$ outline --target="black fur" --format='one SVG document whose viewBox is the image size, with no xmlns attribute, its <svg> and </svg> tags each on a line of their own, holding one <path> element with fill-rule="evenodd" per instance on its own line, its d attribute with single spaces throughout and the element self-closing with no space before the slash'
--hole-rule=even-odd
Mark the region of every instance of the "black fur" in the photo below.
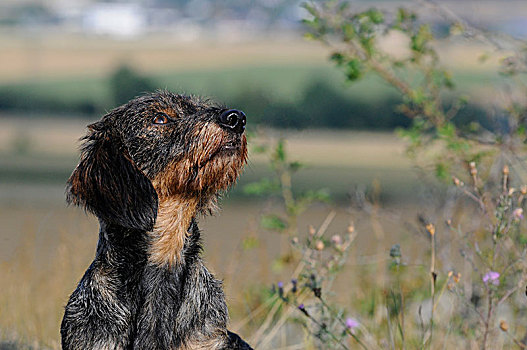
<svg viewBox="0 0 527 350">
<path fill-rule="evenodd" d="M 104 120 L 89 126 L 91 131 L 83 140 L 82 158 L 69 181 L 66 192 L 68 203 L 73 203 L 84 206 L 102 220 L 115 223 L 125 228 L 139 228 L 145 230 L 152 230 L 157 210 L 157 195 L 149 179 L 132 162 L 128 153 L 119 137 L 106 125 Z"/>
<path fill-rule="evenodd" d="M 171 160 L 177 160 L 188 147 L 189 143 L 200 141 L 191 138 L 192 125 L 198 121 L 212 121 L 222 109 L 199 100 L 166 92 L 159 92 L 133 100 L 125 106 L 117 108 L 89 127 L 88 135 L 84 139 L 80 162 L 68 181 L 67 202 L 85 207 L 99 218 L 100 226 L 99 239 L 95 258 L 70 297 L 61 326 L 62 349 L 205 349 L 214 344 L 214 349 L 252 349 L 239 336 L 227 330 L 228 314 L 221 283 L 212 276 L 204 266 L 200 256 L 201 251 L 200 234 L 195 218 L 191 222 L 180 259 L 174 266 L 158 266 L 148 261 L 149 233 L 155 224 L 158 207 L 158 197 L 151 181 Z M 160 133 L 150 126 L 152 117 L 159 108 L 172 110 L 179 118 L 168 132 Z"/>
</svg>

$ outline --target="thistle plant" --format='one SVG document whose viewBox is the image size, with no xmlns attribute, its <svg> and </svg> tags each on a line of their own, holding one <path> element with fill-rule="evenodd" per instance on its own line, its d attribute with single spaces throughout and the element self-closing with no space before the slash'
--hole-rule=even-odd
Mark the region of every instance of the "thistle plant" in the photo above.
<svg viewBox="0 0 527 350">
<path fill-rule="evenodd" d="M 513 187 L 509 165 L 502 166 L 501 180 L 498 184 L 486 183 L 479 174 L 476 163 L 470 163 L 467 183 L 454 176 L 454 183 L 460 194 L 474 203 L 474 214 L 478 220 L 447 219 L 447 227 L 461 243 L 460 252 L 465 261 L 469 264 L 472 272 L 473 284 L 451 284 L 449 289 L 460 297 L 466 306 L 475 316 L 479 327 L 476 335 L 482 349 L 495 349 L 498 326 L 497 316 L 501 306 L 507 304 L 516 309 L 524 309 L 512 297 L 524 291 L 527 280 L 527 271 L 526 226 L 523 219 L 527 186 Z M 508 326 L 507 320 L 499 320 L 500 329 L 504 332 L 521 348 L 526 347 Z M 474 297 L 474 285 L 479 287 L 478 302 Z M 524 331 L 522 326 L 518 330 Z"/>
<path fill-rule="evenodd" d="M 319 228 L 309 227 L 307 235 L 302 240 L 297 237 L 292 238 L 292 246 L 301 253 L 301 257 L 288 283 L 277 282 L 272 289 L 276 302 L 275 306 L 282 308 L 280 316 L 274 324 L 269 324 L 268 328 L 261 328 L 262 337 L 256 338 L 258 347 L 268 347 L 276 332 L 284 323 L 288 321 L 301 326 L 306 336 L 306 345 L 329 349 L 350 349 L 355 344 L 367 349 L 362 339 L 364 329 L 357 319 L 346 315 L 346 311 L 341 307 L 330 302 L 332 294 L 332 285 L 336 277 L 345 265 L 349 249 L 357 235 L 353 225 L 349 226 L 344 234 L 334 234 L 330 238 L 326 237 L 327 229 L 336 213 L 331 211 Z"/>
<path fill-rule="evenodd" d="M 288 282 L 275 283 L 273 290 L 275 304 L 257 334 L 257 347 L 268 347 L 278 330 L 288 322 L 302 326 L 307 336 L 305 348 L 342 349 L 354 348 L 423 349 L 449 348 L 452 344 L 466 348 L 497 349 L 510 347 L 527 348 L 527 330 L 525 326 L 525 285 L 527 281 L 527 226 L 523 217 L 527 191 L 527 169 L 523 163 L 526 155 L 527 89 L 525 74 L 527 70 L 527 44 L 517 39 L 475 28 L 447 8 L 428 0 L 416 1 L 419 11 L 402 8 L 390 12 L 372 8 L 363 10 L 346 1 L 331 0 L 305 3 L 307 37 L 327 45 L 331 59 L 350 83 L 374 74 L 400 95 L 403 102 L 397 110 L 411 119 L 411 127 L 398 133 L 407 141 L 409 155 L 423 175 L 434 175 L 445 182 L 451 178 L 453 182 L 444 194 L 445 199 L 434 201 L 437 209 L 432 218 L 422 217 L 417 230 L 428 242 L 422 261 L 410 261 L 403 254 L 405 245 L 394 245 L 386 255 L 390 259 L 387 268 L 389 278 L 380 285 L 365 284 L 362 288 L 374 288 L 363 294 L 382 295 L 383 311 L 374 303 L 366 315 L 351 305 L 338 305 L 332 293 L 333 281 L 345 267 L 349 248 L 355 237 L 354 228 L 328 239 L 325 235 L 332 213 L 318 229 L 311 227 L 304 236 L 298 228 L 298 214 L 314 199 L 320 199 L 319 193 L 297 198 L 292 190 L 291 175 L 302 166 L 288 160 L 282 140 L 269 152 L 274 176 L 248 188 L 254 194 L 277 193 L 284 204 L 285 212 L 264 217 L 261 222 L 265 227 L 287 234 L 300 258 Z M 486 45 L 488 51 L 480 57 L 482 61 L 497 57 L 502 81 L 499 88 L 505 89 L 506 100 L 496 102 L 486 125 L 460 123 L 459 116 L 469 100 L 456 91 L 455 75 L 442 65 L 438 42 L 464 40 Z M 431 10 L 449 26 L 448 36 L 438 37 L 430 25 L 419 18 L 422 10 Z M 404 46 L 401 55 L 387 51 L 381 42 L 396 36 Z M 451 304 L 448 313 L 440 312 L 444 302 Z M 447 251 L 457 253 L 445 260 Z M 368 275 L 361 280 L 376 279 Z"/>
<path fill-rule="evenodd" d="M 281 137 L 274 144 L 267 139 L 259 143 L 255 143 L 252 147 L 253 152 L 265 154 L 268 158 L 272 176 L 262 178 L 257 182 L 251 183 L 245 186 L 244 191 L 247 195 L 264 196 L 270 199 L 278 199 L 280 205 L 279 209 L 262 215 L 260 219 L 260 224 L 262 228 L 281 234 L 289 241 L 298 234 L 298 217 L 311 205 L 316 202 L 329 202 L 330 198 L 328 192 L 324 189 L 310 190 L 303 193 L 298 193 L 293 190 L 293 175 L 304 168 L 305 164 L 295 160 L 290 160 L 287 150 L 285 139 Z M 281 266 L 285 263 L 294 262 L 290 248 L 274 265 Z"/>
</svg>

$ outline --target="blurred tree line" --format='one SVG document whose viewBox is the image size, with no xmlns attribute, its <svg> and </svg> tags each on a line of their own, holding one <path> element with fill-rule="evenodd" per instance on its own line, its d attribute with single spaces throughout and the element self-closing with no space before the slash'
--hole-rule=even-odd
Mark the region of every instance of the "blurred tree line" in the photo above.
<svg viewBox="0 0 527 350">
<path fill-rule="evenodd" d="M 410 125 L 411 120 L 397 109 L 403 103 L 401 97 L 394 94 L 378 94 L 375 104 L 359 96 L 355 97 L 345 94 L 341 86 L 335 86 L 329 81 L 319 78 L 314 78 L 299 92 L 299 97 L 293 101 L 284 101 L 263 88 L 242 86 L 239 90 L 221 98 L 224 103 L 244 110 L 250 117 L 252 125 L 258 125 L 282 128 L 340 128 L 374 130 L 389 130 Z M 103 101 L 91 97 L 72 99 L 67 99 L 59 94 L 36 94 L 28 93 L 24 86 L 6 85 L 0 87 L 0 112 L 6 112 L 15 114 L 28 113 L 35 117 L 51 114 L 64 117 L 79 116 L 90 117 L 103 115 L 107 110 L 124 103 L 136 96 L 162 87 L 154 78 L 143 75 L 127 65 L 122 65 L 114 70 L 106 80 L 105 86 L 109 96 Z M 482 125 L 490 125 L 487 115 L 477 104 L 466 105 L 454 121 L 460 125 L 468 125 L 473 120 Z"/>
</svg>

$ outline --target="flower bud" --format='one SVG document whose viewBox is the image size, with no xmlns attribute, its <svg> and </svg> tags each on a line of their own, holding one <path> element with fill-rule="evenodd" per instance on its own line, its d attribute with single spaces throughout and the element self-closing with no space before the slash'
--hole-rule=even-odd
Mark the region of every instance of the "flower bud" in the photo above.
<svg viewBox="0 0 527 350">
<path fill-rule="evenodd" d="M 331 240 L 334 245 L 338 245 L 342 243 L 342 239 L 341 239 L 340 235 L 337 234 L 332 236 Z"/>
<path fill-rule="evenodd" d="M 501 320 L 499 325 L 501 330 L 504 332 L 507 332 L 508 330 L 508 325 L 506 321 L 505 320 Z"/>
<path fill-rule="evenodd" d="M 426 229 L 432 237 L 433 236 L 435 235 L 435 226 L 432 224 L 430 223 L 426 225 Z"/>
</svg>

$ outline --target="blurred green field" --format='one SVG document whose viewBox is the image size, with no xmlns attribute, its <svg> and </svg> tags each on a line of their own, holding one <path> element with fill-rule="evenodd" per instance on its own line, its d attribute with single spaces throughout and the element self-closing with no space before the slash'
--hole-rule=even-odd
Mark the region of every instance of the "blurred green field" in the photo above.
<svg viewBox="0 0 527 350">
<path fill-rule="evenodd" d="M 257 65 L 238 66 L 220 69 L 216 68 L 192 70 L 169 70 L 150 75 L 158 87 L 177 92 L 214 97 L 219 100 L 231 99 L 246 90 L 254 90 L 267 93 L 284 102 L 295 102 L 304 88 L 316 80 L 343 90 L 342 95 L 369 103 L 381 100 L 388 95 L 394 95 L 394 90 L 374 77 L 369 77 L 354 84 L 344 83 L 342 72 L 328 63 L 300 64 Z M 70 104 L 94 101 L 105 106 L 111 106 L 111 95 L 108 84 L 108 78 L 104 76 L 82 76 L 59 77 L 9 83 L 9 90 L 39 98 L 52 98 L 59 95 L 64 104 Z M 483 98 L 491 85 L 500 82 L 500 76 L 496 73 L 481 71 L 459 70 L 454 73 L 454 80 L 460 92 Z"/>
</svg>

